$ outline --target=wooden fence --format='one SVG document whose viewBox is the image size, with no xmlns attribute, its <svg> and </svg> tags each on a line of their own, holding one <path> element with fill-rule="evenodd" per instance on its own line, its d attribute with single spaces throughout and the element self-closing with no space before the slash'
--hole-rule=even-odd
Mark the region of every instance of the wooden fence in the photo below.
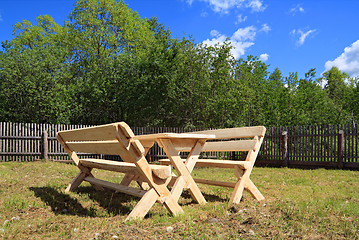
<svg viewBox="0 0 359 240">
<path fill-rule="evenodd" d="M 348 125 L 333 125 L 309 126 L 272 127 L 267 129 L 266 136 L 259 154 L 258 165 L 305 167 L 321 167 L 347 169 L 359 169 L 359 160 L 358 124 Z"/>
<path fill-rule="evenodd" d="M 350 125 L 301 126 L 281 127 L 268 127 L 258 158 L 256 165 L 299 167 L 319 167 L 349 169 L 359 169 L 359 163 L 358 124 Z M 90 125 L 62 125 L 48 124 L 18 123 L 0 122 L 0 161 L 32 161 L 40 159 L 63 160 L 68 160 L 68 157 L 56 139 L 56 132 L 64 130 L 86 127 Z M 133 127 L 134 134 L 146 134 L 162 132 L 185 132 L 185 128 L 153 127 Z M 148 157 L 152 160 L 156 160 L 165 156 L 161 148 L 155 146 L 150 151 Z M 240 159 L 244 157 L 243 153 L 232 152 L 220 156 L 225 158 L 230 157 Z M 116 156 L 99 156 L 103 158 L 119 160 Z M 217 157 L 215 153 L 208 157 Z"/>
</svg>

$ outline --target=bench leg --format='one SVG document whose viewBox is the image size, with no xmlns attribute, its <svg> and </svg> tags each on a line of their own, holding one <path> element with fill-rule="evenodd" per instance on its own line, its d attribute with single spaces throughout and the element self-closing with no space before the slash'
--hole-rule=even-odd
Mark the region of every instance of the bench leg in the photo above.
<svg viewBox="0 0 359 240">
<path fill-rule="evenodd" d="M 254 184 L 249 177 L 250 173 L 251 173 L 251 169 L 243 170 L 236 166 L 235 171 L 235 175 L 237 176 L 238 180 L 232 193 L 229 204 L 238 204 L 240 201 L 242 197 L 244 189 L 248 190 L 251 195 L 257 200 L 260 201 L 265 199 L 264 197 L 257 188 Z"/>
<path fill-rule="evenodd" d="M 121 182 L 120 185 L 126 186 L 130 186 L 129 185 L 131 182 L 135 177 L 135 175 L 129 174 L 126 173 Z"/>
<path fill-rule="evenodd" d="M 80 185 L 87 175 L 88 174 L 84 172 L 80 172 L 72 181 L 68 186 L 65 191 L 67 193 L 73 191 Z"/>
<path fill-rule="evenodd" d="M 257 188 L 254 184 L 250 179 L 248 179 L 245 186 L 245 189 L 249 191 L 249 192 L 256 200 L 261 201 L 265 199 L 264 197 Z"/>
<path fill-rule="evenodd" d="M 235 204 L 239 204 L 242 197 L 245 186 L 247 181 L 249 180 L 249 176 L 251 172 L 249 169 L 244 170 L 239 168 L 237 165 L 234 170 L 235 170 L 235 174 L 238 179 L 237 183 L 236 183 L 229 202 L 229 205 Z"/>
<path fill-rule="evenodd" d="M 244 188 L 244 184 L 242 180 L 241 182 L 240 179 L 236 184 L 233 192 L 232 193 L 229 203 L 229 205 L 235 204 L 239 204 L 242 197 Z"/>
<path fill-rule="evenodd" d="M 143 219 L 150 209 L 154 204 L 160 197 L 154 188 L 153 188 L 146 192 L 146 193 L 136 205 L 129 215 L 126 219 L 125 221 L 127 221 L 133 219 Z M 172 214 L 176 216 L 181 213 L 183 213 L 183 212 L 182 208 L 178 205 L 177 201 L 175 200 L 170 196 L 168 196 L 163 203 L 167 210 Z"/>
<path fill-rule="evenodd" d="M 171 196 L 169 197 L 167 197 L 164 203 L 164 205 L 169 212 L 175 216 L 179 215 L 179 214 L 183 213 L 183 211 L 179 204 L 178 205 L 178 201 Z"/>
<path fill-rule="evenodd" d="M 102 186 L 91 183 L 90 183 L 92 187 L 94 187 L 95 190 L 99 191 L 103 191 L 104 189 Z M 93 173 L 89 173 L 88 172 L 87 177 L 95 177 L 91 174 Z"/>
<path fill-rule="evenodd" d="M 139 178 L 140 177 L 135 175 L 129 174 L 126 173 L 120 184 L 121 185 L 125 186 L 129 186 L 129 185 L 132 181 L 136 181 L 140 187 L 144 190 L 148 190 L 150 187 L 148 183 L 140 180 Z"/>
<path fill-rule="evenodd" d="M 80 169 L 83 169 L 72 181 L 65 190 L 66 193 L 74 191 L 84 180 L 86 177 L 91 176 L 89 177 L 94 177 L 91 172 L 91 169 L 81 167 L 83 168 Z M 96 188 L 94 190 L 101 191 L 105 189 L 101 186 L 94 184 L 91 183 L 92 187 Z"/>
<path fill-rule="evenodd" d="M 136 205 L 135 207 L 128 216 L 125 221 L 127 221 L 133 219 L 141 219 L 147 214 L 151 207 L 152 207 L 159 197 L 157 193 L 154 189 L 150 189 L 150 190 L 145 193 L 145 194 L 141 199 Z"/>
<path fill-rule="evenodd" d="M 185 185 L 185 181 L 183 177 L 184 176 L 179 176 L 174 183 L 171 191 L 172 197 L 177 201 L 178 201 L 183 191 L 183 187 L 181 187 Z"/>
</svg>

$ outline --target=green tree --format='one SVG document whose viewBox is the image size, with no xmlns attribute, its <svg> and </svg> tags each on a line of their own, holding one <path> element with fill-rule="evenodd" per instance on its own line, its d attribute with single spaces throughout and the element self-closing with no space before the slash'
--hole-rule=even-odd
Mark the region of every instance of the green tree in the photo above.
<svg viewBox="0 0 359 240">
<path fill-rule="evenodd" d="M 1 61 L 1 96 L 2 106 L 1 117 L 2 121 L 26 122 L 49 123 L 69 123 L 69 111 L 67 99 L 66 97 L 67 93 L 61 79 L 62 71 L 61 73 L 63 61 L 61 51 L 55 47 L 49 47 L 45 48 L 41 48 L 25 49 L 21 52 L 14 49 L 12 51 L 5 53 L 5 57 Z"/>
<path fill-rule="evenodd" d="M 67 97 L 67 92 L 65 86 L 66 72 L 64 68 L 67 57 L 67 53 L 61 44 L 64 32 L 63 28 L 56 24 L 51 17 L 46 15 L 36 18 L 36 26 L 25 20 L 15 25 L 14 30 L 14 38 L 10 41 L 4 42 L 0 61 L 1 99 L 2 103 L 1 120 L 6 121 L 37 122 L 45 123 L 48 122 L 54 123 L 59 122 L 69 122 L 69 111 Z"/>
<path fill-rule="evenodd" d="M 123 120 L 136 125 L 136 120 L 131 119 L 132 113 L 138 109 L 133 99 L 139 97 L 142 93 L 137 89 L 138 85 L 138 67 L 142 59 L 147 53 L 154 40 L 153 32 L 149 28 L 149 24 L 135 12 L 129 9 L 123 1 L 109 0 L 78 0 L 70 14 L 66 26 L 69 30 L 68 41 L 68 46 L 71 52 L 71 71 L 77 84 L 77 93 L 74 97 L 77 103 L 76 110 L 77 114 L 73 116 L 72 121 L 96 124 L 113 121 Z"/>
<path fill-rule="evenodd" d="M 333 67 L 328 71 L 323 73 L 323 77 L 318 80 L 325 83 L 325 89 L 329 97 L 335 104 L 333 109 L 336 113 L 336 119 L 345 119 L 350 120 L 351 117 L 350 102 L 353 96 L 353 81 L 347 73 L 340 71 L 337 67 Z"/>
<path fill-rule="evenodd" d="M 44 15 L 36 18 L 35 20 L 36 24 L 34 26 L 29 20 L 24 20 L 14 25 L 13 34 L 14 38 L 10 41 L 4 44 L 3 43 L 5 51 L 12 49 L 16 49 L 21 51 L 25 49 L 33 49 L 39 47 L 44 47 L 55 46 L 64 47 L 64 41 L 67 33 L 67 29 L 63 27 L 56 23 L 52 17 L 48 15 Z"/>
<path fill-rule="evenodd" d="M 276 68 L 269 76 L 268 80 L 265 82 L 264 93 L 264 97 L 265 95 L 263 106 L 265 118 L 265 122 L 263 123 L 267 126 L 279 126 L 283 124 L 285 120 L 286 112 L 288 108 L 288 93 L 287 88 L 283 85 L 284 78 L 279 68 Z"/>
<path fill-rule="evenodd" d="M 305 78 L 300 80 L 295 92 L 294 105 L 295 110 L 296 108 L 296 125 L 324 124 L 330 124 L 337 123 L 333 111 L 334 103 L 328 96 L 315 79 L 316 72 L 315 69 L 311 69 L 305 74 Z"/>
<path fill-rule="evenodd" d="M 265 86 L 267 78 L 268 73 L 267 69 L 267 65 L 261 61 L 256 57 L 248 56 L 246 60 L 242 59 L 237 60 L 235 67 L 235 71 L 234 78 L 236 79 L 238 92 L 236 95 L 237 97 L 237 105 L 239 106 L 238 113 L 239 113 L 237 119 L 237 124 L 250 126 L 255 125 L 263 124 L 265 121 L 265 112 L 263 108 L 265 101 Z"/>
</svg>

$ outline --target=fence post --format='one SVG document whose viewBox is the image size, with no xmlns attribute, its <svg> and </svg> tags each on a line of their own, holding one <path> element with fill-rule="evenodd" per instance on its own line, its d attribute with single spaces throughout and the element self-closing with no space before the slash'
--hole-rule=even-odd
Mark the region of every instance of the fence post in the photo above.
<svg viewBox="0 0 359 240">
<path fill-rule="evenodd" d="M 288 167 L 288 160 L 287 143 L 287 131 L 283 131 L 282 134 L 281 138 L 282 148 L 282 156 L 283 162 L 285 167 Z"/>
<path fill-rule="evenodd" d="M 343 169 L 344 166 L 343 161 L 343 156 L 344 140 L 344 131 L 342 130 L 340 130 L 338 136 L 338 167 L 339 169 Z"/>
<path fill-rule="evenodd" d="M 48 161 L 48 133 L 45 129 L 45 131 L 43 131 L 42 136 L 42 140 L 41 155 L 41 159 L 46 159 L 44 160 Z"/>
</svg>

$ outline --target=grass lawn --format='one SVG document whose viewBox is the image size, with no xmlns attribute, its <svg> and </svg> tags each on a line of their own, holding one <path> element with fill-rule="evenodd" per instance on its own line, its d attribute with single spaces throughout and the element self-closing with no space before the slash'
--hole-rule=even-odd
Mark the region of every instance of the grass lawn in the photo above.
<svg viewBox="0 0 359 240">
<path fill-rule="evenodd" d="M 173 217 L 159 204 L 155 204 L 144 221 L 122 222 L 137 202 L 137 198 L 107 190 L 98 193 L 87 183 L 82 183 L 76 192 L 68 194 L 64 193 L 66 186 L 76 175 L 78 171 L 74 165 L 50 162 L 36 162 L 24 163 L 10 162 L 0 164 L 0 239 L 117 239 L 187 239 L 355 239 L 359 239 L 359 171 L 326 170 L 322 169 L 312 170 L 305 170 L 282 168 L 254 168 L 251 179 L 267 199 L 259 203 L 245 192 L 241 203 L 237 206 L 236 211 L 227 210 L 227 205 L 232 189 L 203 185 L 199 185 L 208 203 L 202 206 L 194 203 L 186 191 L 180 199 L 180 204 L 185 212 L 181 216 Z M 234 180 L 234 175 L 231 169 L 201 168 L 194 171 L 194 176 L 222 180 Z M 119 174 L 94 169 L 93 174 L 99 178 L 120 183 Z"/>
</svg>

